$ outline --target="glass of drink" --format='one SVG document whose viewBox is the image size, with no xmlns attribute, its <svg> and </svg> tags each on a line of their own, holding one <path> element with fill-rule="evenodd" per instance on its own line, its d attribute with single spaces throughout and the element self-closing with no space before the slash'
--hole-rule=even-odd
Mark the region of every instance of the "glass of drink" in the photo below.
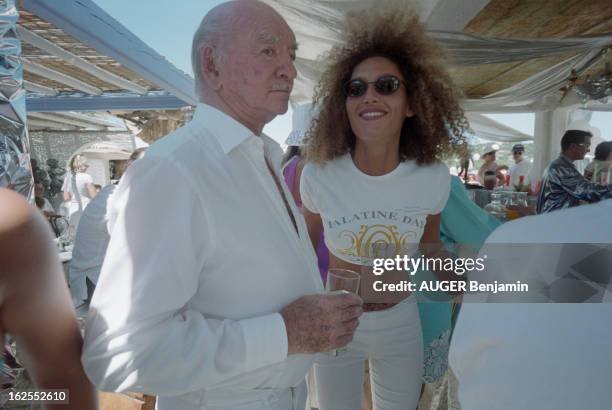
<svg viewBox="0 0 612 410">
<path fill-rule="evenodd" d="M 358 294 L 360 283 L 360 275 L 352 270 L 332 268 L 328 270 L 328 272 L 325 289 L 328 293 L 347 292 Z M 330 352 L 331 356 L 338 356 L 338 354 L 345 351 L 345 349 L 335 349 Z"/>
<path fill-rule="evenodd" d="M 484 177 L 483 186 L 487 189 L 492 190 L 496 187 L 497 181 L 497 177 L 495 172 L 493 171 L 486 171 L 484 175 Z"/>
<path fill-rule="evenodd" d="M 360 275 L 356 272 L 346 269 L 340 269 L 332 268 L 334 269 L 329 269 L 326 282 L 326 292 L 345 291 L 357 294 L 359 290 L 360 279 Z"/>
</svg>

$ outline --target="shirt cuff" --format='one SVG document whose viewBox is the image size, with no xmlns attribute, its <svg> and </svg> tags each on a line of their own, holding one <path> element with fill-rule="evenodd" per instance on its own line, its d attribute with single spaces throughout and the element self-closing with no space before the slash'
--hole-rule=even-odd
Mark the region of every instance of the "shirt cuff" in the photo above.
<svg viewBox="0 0 612 410">
<path fill-rule="evenodd" d="M 278 312 L 273 314 L 240 320 L 244 335 L 246 347 L 246 367 L 249 369 L 256 369 L 280 362 L 287 358 L 288 350 L 288 343 L 287 334 L 283 318 Z"/>
</svg>

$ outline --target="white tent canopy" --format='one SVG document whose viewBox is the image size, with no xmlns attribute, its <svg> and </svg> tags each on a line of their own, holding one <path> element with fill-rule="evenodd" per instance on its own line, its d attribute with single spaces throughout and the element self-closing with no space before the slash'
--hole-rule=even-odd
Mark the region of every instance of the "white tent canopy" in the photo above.
<svg viewBox="0 0 612 410">
<path fill-rule="evenodd" d="M 606 47 L 612 44 L 612 36 L 554 39 L 522 39 L 490 38 L 467 35 L 461 32 L 465 24 L 489 2 L 473 0 L 463 2 L 452 0 L 375 1 L 369 0 L 265 0 L 283 15 L 295 32 L 299 46 L 296 63 L 299 74 L 294 86 L 292 100 L 296 103 L 311 101 L 314 88 L 318 81 L 322 68 L 320 57 L 337 44 L 344 14 L 348 11 L 390 5 L 397 2 L 403 7 L 411 7 L 417 11 L 430 30 L 429 34 L 446 50 L 453 65 L 457 67 L 530 60 L 537 57 L 561 55 L 573 52 L 573 56 L 507 88 L 481 98 L 463 100 L 462 105 L 466 111 L 485 112 L 529 112 L 553 109 L 561 105 L 570 105 L 578 103 L 580 99 L 564 96 L 559 91 L 573 74 L 580 75 L 604 56 Z"/>
<path fill-rule="evenodd" d="M 533 140 L 533 136 L 524 133 L 479 113 L 466 113 L 471 128 L 477 136 L 483 139 L 500 142 L 513 142 Z"/>
</svg>

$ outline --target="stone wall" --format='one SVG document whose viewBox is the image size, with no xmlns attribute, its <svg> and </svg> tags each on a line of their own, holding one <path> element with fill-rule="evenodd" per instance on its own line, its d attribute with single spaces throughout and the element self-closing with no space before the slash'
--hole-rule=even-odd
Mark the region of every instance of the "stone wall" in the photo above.
<svg viewBox="0 0 612 410">
<path fill-rule="evenodd" d="M 31 149 L 31 157 L 37 159 L 40 166 L 46 168 L 46 160 L 50 158 L 57 159 L 63 167 L 65 166 L 73 155 L 81 151 L 83 147 L 89 144 L 99 142 L 106 142 L 113 143 L 121 149 L 127 152 L 131 152 L 136 148 L 132 135 L 126 132 L 95 132 L 49 131 L 45 132 L 33 131 L 29 133 Z"/>
</svg>

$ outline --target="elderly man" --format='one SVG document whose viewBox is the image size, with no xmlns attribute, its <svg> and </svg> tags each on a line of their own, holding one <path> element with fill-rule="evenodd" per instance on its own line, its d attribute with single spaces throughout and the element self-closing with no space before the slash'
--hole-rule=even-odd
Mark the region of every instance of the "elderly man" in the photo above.
<svg viewBox="0 0 612 410">
<path fill-rule="evenodd" d="M 346 345 L 352 338 L 362 310 L 360 297 L 346 293 L 325 295 L 304 221 L 282 180 L 280 169 L 281 149 L 261 131 L 266 123 L 286 111 L 295 73 L 294 62 L 296 46 L 294 34 L 279 14 L 263 3 L 255 1 L 236 1 L 218 5 L 206 15 L 194 37 L 192 56 L 197 90 L 201 101 L 190 123 L 150 147 L 146 156 L 128 169 L 114 194 L 110 214 L 111 238 L 94 297 L 90 305 L 83 359 L 87 374 L 101 390 L 138 391 L 157 395 L 157 409 L 213 409 L 218 410 L 303 409 L 305 404 L 305 376 L 315 358 L 312 353 L 329 351 Z"/>
<path fill-rule="evenodd" d="M 612 197 L 612 186 L 599 185 L 590 182 L 583 177 L 573 164 L 574 161 L 584 159 L 590 148 L 592 135 L 589 131 L 575 130 L 567 130 L 561 140 L 561 146 L 562 152 L 559 157 L 550 164 L 544 172 L 543 181 L 537 204 L 537 214 L 580 205 L 580 201 L 592 203 L 603 199 Z"/>
</svg>

